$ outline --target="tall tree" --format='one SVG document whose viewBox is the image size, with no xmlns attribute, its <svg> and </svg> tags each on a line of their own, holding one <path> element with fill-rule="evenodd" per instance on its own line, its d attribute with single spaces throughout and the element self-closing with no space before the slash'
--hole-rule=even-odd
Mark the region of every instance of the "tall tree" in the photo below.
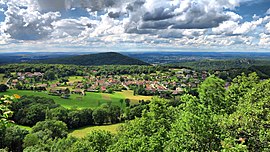
<svg viewBox="0 0 270 152">
<path fill-rule="evenodd" d="M 214 76 L 210 76 L 199 86 L 198 91 L 200 100 L 202 104 L 206 107 L 212 108 L 211 109 L 211 110 L 217 113 L 221 112 L 222 111 L 220 110 L 225 111 L 230 104 L 225 102 L 225 82 L 221 79 L 218 78 Z"/>
</svg>

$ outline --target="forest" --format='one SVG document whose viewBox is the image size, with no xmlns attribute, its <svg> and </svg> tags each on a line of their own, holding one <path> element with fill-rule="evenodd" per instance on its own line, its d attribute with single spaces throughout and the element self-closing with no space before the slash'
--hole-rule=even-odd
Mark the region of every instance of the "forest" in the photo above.
<svg viewBox="0 0 270 152">
<path fill-rule="evenodd" d="M 134 116 L 132 120 L 124 120 L 125 122 L 118 130 L 117 134 L 113 134 L 107 131 L 94 131 L 82 138 L 78 138 L 68 135 L 68 128 L 72 127 L 73 122 L 79 121 L 82 123 L 100 123 L 95 117 L 97 113 L 105 113 L 98 110 L 67 110 L 54 104 L 54 101 L 36 97 L 23 97 L 19 99 L 13 96 L 4 96 L 1 100 L 1 137 L 0 144 L 4 151 L 112 151 L 199 151 L 270 151 L 270 119 L 269 115 L 270 107 L 269 99 L 270 95 L 270 80 L 260 80 L 256 73 L 253 73 L 248 75 L 242 74 L 233 79 L 231 85 L 227 88 L 224 87 L 225 81 L 213 75 L 209 77 L 198 86 L 198 95 L 184 94 L 177 98 L 169 99 L 154 98 L 151 102 L 142 104 L 142 110 L 139 110 L 140 116 Z M 32 123 L 32 130 L 28 131 L 15 125 L 12 122 L 20 121 L 22 123 L 28 123 L 28 118 L 33 121 L 36 118 L 37 124 Z M 35 113 L 42 111 L 38 108 L 46 109 L 45 116 L 39 117 L 35 117 Z M 33 114 L 26 117 L 20 118 L 21 114 L 17 114 L 21 111 L 25 110 Z M 111 107 L 105 110 L 115 112 L 114 117 L 120 109 Z M 107 114 L 106 120 L 113 123 L 115 119 Z M 78 120 L 75 115 L 80 115 Z M 121 116 L 119 116 L 116 121 L 120 120 Z"/>
</svg>

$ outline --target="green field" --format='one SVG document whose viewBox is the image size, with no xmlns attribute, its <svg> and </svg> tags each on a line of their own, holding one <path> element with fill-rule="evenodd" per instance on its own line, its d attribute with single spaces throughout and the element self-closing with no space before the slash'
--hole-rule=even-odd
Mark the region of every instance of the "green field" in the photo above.
<svg viewBox="0 0 270 152">
<path fill-rule="evenodd" d="M 84 137 L 86 135 L 92 131 L 97 130 L 102 130 L 109 131 L 114 134 L 118 133 L 117 132 L 118 127 L 123 123 L 118 123 L 120 124 L 107 125 L 99 126 L 95 126 L 85 127 L 71 131 L 69 135 L 80 138 Z"/>
<path fill-rule="evenodd" d="M 68 80 L 70 81 L 68 82 L 72 82 L 72 83 L 76 81 L 82 81 L 83 79 L 83 77 L 81 76 L 70 76 Z"/>
<path fill-rule="evenodd" d="M 113 105 L 117 105 L 121 106 L 120 99 L 125 99 L 127 98 L 131 99 L 131 104 L 136 104 L 140 100 L 149 100 L 153 97 L 149 96 L 134 96 L 132 91 L 129 91 L 117 92 L 113 94 L 87 92 L 85 96 L 78 95 L 72 94 L 69 99 L 65 99 L 61 98 L 58 96 L 52 96 L 47 94 L 49 93 L 45 92 L 26 91 L 24 90 L 9 90 L 6 92 L 0 93 L 0 95 L 5 95 L 3 94 L 10 95 L 17 94 L 21 96 L 25 95 L 32 96 L 37 96 L 49 98 L 54 99 L 55 102 L 67 108 L 94 108 L 99 106 L 105 103 L 111 102 Z M 124 106 L 124 105 L 125 104 L 121 105 Z"/>
</svg>

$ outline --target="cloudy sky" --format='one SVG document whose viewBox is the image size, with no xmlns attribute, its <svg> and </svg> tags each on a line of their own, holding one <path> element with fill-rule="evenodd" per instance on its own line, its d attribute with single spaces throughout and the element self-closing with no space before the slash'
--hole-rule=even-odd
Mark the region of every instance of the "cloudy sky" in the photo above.
<svg viewBox="0 0 270 152">
<path fill-rule="evenodd" d="M 235 52 L 244 51 L 270 51 L 270 0 L 0 0 L 0 52 L 35 51 L 102 51 L 231 51 Z"/>
</svg>

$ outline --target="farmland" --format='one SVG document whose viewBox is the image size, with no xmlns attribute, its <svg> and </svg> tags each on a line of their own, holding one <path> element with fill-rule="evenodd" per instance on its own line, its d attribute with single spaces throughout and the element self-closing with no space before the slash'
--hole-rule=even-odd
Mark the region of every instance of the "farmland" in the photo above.
<svg viewBox="0 0 270 152">
<path fill-rule="evenodd" d="M 132 91 L 127 91 L 127 90 L 120 92 L 112 93 L 114 94 L 100 93 L 86 92 L 86 96 L 76 95 L 78 94 L 72 94 L 69 99 L 64 99 L 58 96 L 53 96 L 49 95 L 46 91 L 40 92 L 35 91 L 19 90 L 8 90 L 7 92 L 1 93 L 0 94 L 1 95 L 5 95 L 3 94 L 10 95 L 17 94 L 21 96 L 27 95 L 28 96 L 37 96 L 44 97 L 52 99 L 57 103 L 61 105 L 66 108 L 94 108 L 98 107 L 103 104 L 110 102 L 114 105 L 123 106 L 119 101 L 122 99 L 126 99 L 127 98 L 131 100 L 131 104 L 135 104 L 139 102 L 139 100 L 151 100 L 152 96 L 139 96 L 141 95 L 135 96 L 133 95 Z"/>
<path fill-rule="evenodd" d="M 120 124 L 105 125 L 101 126 L 95 126 L 85 127 L 74 130 L 69 133 L 69 135 L 80 138 L 84 137 L 87 133 L 92 132 L 90 131 L 103 130 L 108 131 L 114 134 L 118 133 L 117 132 L 117 130 L 122 123 L 118 123 Z"/>
</svg>

